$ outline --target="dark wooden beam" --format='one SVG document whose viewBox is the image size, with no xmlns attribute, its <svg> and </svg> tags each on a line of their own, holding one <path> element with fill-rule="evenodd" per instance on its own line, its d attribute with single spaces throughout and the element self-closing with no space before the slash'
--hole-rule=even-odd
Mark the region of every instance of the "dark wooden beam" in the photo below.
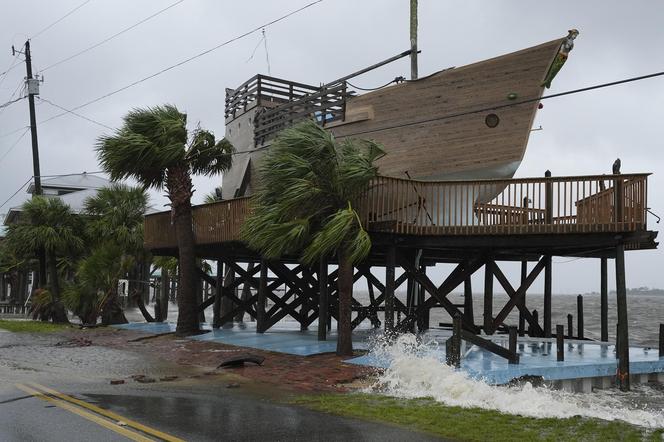
<svg viewBox="0 0 664 442">
<path fill-rule="evenodd" d="M 616 248 L 616 258 L 615 262 L 616 270 L 616 285 L 618 318 L 619 330 L 618 328 L 619 341 L 618 354 L 619 358 L 617 375 L 618 379 L 618 383 L 621 391 L 630 391 L 629 348 L 627 304 L 626 290 L 625 271 L 624 248 L 624 244 L 619 244 Z"/>
<path fill-rule="evenodd" d="M 519 315 L 518 332 L 520 336 L 525 336 L 525 318 L 522 312 L 522 310 L 526 309 L 526 305 L 527 291 L 523 298 L 523 302 L 521 304 L 521 308 L 519 308 Z M 528 273 L 528 261 L 524 260 L 521 263 L 521 273 L 520 284 L 523 285 L 527 277 Z"/>
<path fill-rule="evenodd" d="M 396 249 L 393 245 L 388 248 L 386 259 L 386 281 L 384 290 L 385 298 L 385 333 L 392 333 L 394 329 L 394 311 L 395 289 L 395 273 Z"/>
<path fill-rule="evenodd" d="M 522 300 L 526 292 L 543 269 L 545 265 L 545 260 L 543 257 L 533 269 L 518 290 L 514 291 L 509 282 L 500 269 L 496 266 L 494 273 L 499 281 L 510 297 L 507 303 L 495 318 L 493 324 L 495 328 L 502 324 L 514 307 L 522 304 Z M 542 330 L 538 323 L 525 307 L 519 309 L 524 315 L 525 319 L 529 322 L 532 331 L 542 334 Z"/>
<path fill-rule="evenodd" d="M 608 267 L 608 258 L 600 258 L 601 265 L 600 272 L 600 314 L 601 330 L 600 339 L 604 342 L 608 342 L 608 285 L 607 281 Z"/>
<path fill-rule="evenodd" d="M 223 264 L 221 260 L 216 260 L 216 272 L 217 272 L 215 284 L 213 285 L 215 292 L 213 308 L 213 329 L 218 329 L 221 325 L 220 319 L 221 317 L 221 303 L 222 293 L 221 289 L 223 282 Z"/>
<path fill-rule="evenodd" d="M 256 307 L 255 306 L 256 312 L 257 324 L 256 329 L 257 333 L 264 333 L 266 330 L 266 313 L 265 308 L 266 306 L 267 290 L 268 267 L 266 259 L 262 259 L 260 263 L 260 272 L 258 293 Z"/>
<path fill-rule="evenodd" d="M 328 264 L 326 258 L 322 258 L 319 263 L 318 278 L 319 288 L 318 325 L 318 340 L 324 342 L 327 338 L 328 306 L 329 306 L 328 289 Z"/>
<path fill-rule="evenodd" d="M 544 291 L 543 314 L 543 325 L 544 337 L 549 338 L 551 337 L 552 294 L 552 256 L 547 254 L 545 257 Z"/>
<path fill-rule="evenodd" d="M 483 315 L 483 328 L 485 333 L 489 335 L 494 334 L 493 319 L 493 287 L 494 273 L 493 268 L 495 264 L 493 260 L 488 259 L 485 265 L 484 296 Z"/>
</svg>

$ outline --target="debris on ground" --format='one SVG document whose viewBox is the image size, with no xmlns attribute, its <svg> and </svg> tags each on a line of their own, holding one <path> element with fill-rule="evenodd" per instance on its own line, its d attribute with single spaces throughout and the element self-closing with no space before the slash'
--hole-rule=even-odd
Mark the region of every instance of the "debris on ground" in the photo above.
<svg viewBox="0 0 664 442">
<path fill-rule="evenodd" d="M 169 376 L 164 376 L 159 378 L 160 381 L 164 382 L 168 382 L 173 381 L 178 379 L 178 376 L 176 375 L 167 375 Z"/>
<path fill-rule="evenodd" d="M 239 388 L 240 386 L 240 384 L 238 383 L 230 383 L 226 385 L 226 388 L 230 388 L 228 389 L 235 388 Z"/>
<path fill-rule="evenodd" d="M 235 356 L 224 359 L 218 366 L 217 368 L 232 367 L 237 367 L 244 366 L 245 362 L 250 362 L 260 366 L 264 362 L 265 358 L 262 356 L 251 354 L 243 354 L 241 355 Z"/>
<path fill-rule="evenodd" d="M 125 380 L 121 379 L 115 379 L 110 381 L 110 385 L 117 385 L 124 384 L 125 382 Z"/>
<path fill-rule="evenodd" d="M 91 340 L 85 338 L 79 337 L 75 337 L 64 341 L 56 342 L 55 346 L 62 347 L 85 347 L 90 346 L 93 344 Z"/>
</svg>

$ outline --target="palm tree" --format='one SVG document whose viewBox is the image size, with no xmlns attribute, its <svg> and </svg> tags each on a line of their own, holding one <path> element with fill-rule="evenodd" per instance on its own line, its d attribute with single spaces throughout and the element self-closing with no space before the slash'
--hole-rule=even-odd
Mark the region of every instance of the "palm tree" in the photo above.
<svg viewBox="0 0 664 442">
<path fill-rule="evenodd" d="M 339 311 L 337 353 L 341 355 L 352 354 L 351 306 L 353 282 L 353 265 L 363 260 L 370 252 L 371 242 L 352 204 L 367 188 L 369 181 L 378 174 L 374 161 L 385 154 L 380 145 L 371 141 L 353 139 L 337 140 L 313 121 L 306 121 L 284 131 L 274 140 L 261 165 L 261 187 L 253 198 L 253 212 L 243 226 L 243 237 L 250 247 L 259 251 L 267 259 L 275 259 L 288 254 L 300 254 L 303 263 L 312 265 L 322 259 L 336 254 L 339 266 L 338 275 Z"/>
<path fill-rule="evenodd" d="M 83 222 L 79 217 L 72 213 L 69 207 L 58 198 L 49 198 L 36 196 L 22 205 L 22 217 L 24 221 L 9 225 L 6 235 L 6 239 L 10 246 L 19 252 L 37 254 L 40 250 L 44 250 L 46 254 L 49 278 L 49 289 L 46 296 L 42 296 L 49 317 L 55 322 L 68 322 L 67 315 L 60 297 L 60 279 L 57 264 L 58 256 L 65 256 L 83 249 L 84 241 L 81 236 Z"/>
<path fill-rule="evenodd" d="M 102 323 L 107 324 L 127 323 L 117 295 L 117 279 L 121 278 L 128 270 L 134 275 L 140 273 L 135 269 L 141 267 L 142 263 L 149 262 L 151 258 L 143 247 L 143 223 L 148 201 L 147 193 L 141 188 L 115 183 L 109 186 L 99 189 L 95 196 L 89 197 L 85 202 L 85 211 L 89 218 L 87 228 L 90 237 L 97 241 L 95 250 L 100 249 L 120 250 L 118 257 L 126 264 L 117 275 L 115 283 L 103 290 L 105 302 L 101 305 Z M 138 278 L 134 276 L 130 280 L 130 286 L 136 286 L 134 280 Z"/>
<path fill-rule="evenodd" d="M 186 128 L 187 116 L 171 104 L 151 108 L 131 110 L 123 119 L 124 124 L 113 135 L 100 137 L 97 146 L 98 157 L 103 169 L 109 173 L 114 180 L 129 178 L 135 179 L 146 188 L 165 189 L 171 202 L 171 208 L 178 246 L 180 267 L 180 288 L 178 296 L 179 313 L 176 332 L 179 336 L 200 333 L 196 300 L 196 274 L 191 199 L 194 191 L 191 177 L 193 173 L 211 176 L 229 169 L 232 161 L 233 146 L 225 139 L 215 143 L 214 134 L 199 127 L 190 132 Z"/>
</svg>

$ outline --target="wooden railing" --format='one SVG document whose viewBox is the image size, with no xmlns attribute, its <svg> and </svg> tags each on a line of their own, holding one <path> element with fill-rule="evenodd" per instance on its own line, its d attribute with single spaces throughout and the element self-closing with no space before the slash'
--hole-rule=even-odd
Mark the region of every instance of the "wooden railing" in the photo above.
<svg viewBox="0 0 664 442">
<path fill-rule="evenodd" d="M 323 126 L 333 122 L 344 120 L 346 101 L 349 95 L 345 82 L 328 88 L 320 88 L 315 92 L 284 104 L 257 114 L 254 133 L 256 146 L 262 144 L 274 137 L 281 131 L 305 119 L 313 119 Z"/>
<path fill-rule="evenodd" d="M 257 75 L 251 78 L 234 90 L 228 89 L 225 101 L 225 117 L 228 122 L 240 114 L 257 104 L 264 105 L 268 102 L 274 105 L 278 105 L 297 100 L 307 95 L 315 93 L 319 91 L 318 87 L 301 83 L 294 82 L 263 75 Z"/>
<path fill-rule="evenodd" d="M 431 182 L 382 177 L 374 179 L 365 193 L 355 204 L 365 225 L 371 231 L 418 235 L 499 235 L 545 233 L 549 234 L 638 231 L 646 229 L 647 195 L 647 174 L 631 174 L 523 179 Z M 197 245 L 207 245 L 240 240 L 240 228 L 249 211 L 249 197 L 230 200 L 193 207 L 193 227 Z M 177 245 L 170 211 L 146 216 L 145 227 L 145 244 L 148 249 L 173 248 Z"/>
<path fill-rule="evenodd" d="M 238 241 L 240 237 L 240 227 L 248 215 L 249 207 L 249 198 L 245 197 L 203 205 L 195 206 L 193 210 L 193 227 L 196 244 L 202 245 L 215 244 L 232 241 Z M 174 248 L 177 244 L 174 227 L 171 222 L 171 211 L 149 215 L 145 217 L 144 236 L 145 247 L 149 249 Z"/>
<path fill-rule="evenodd" d="M 613 175 L 495 180 L 429 182 L 383 177 L 375 178 L 360 202 L 362 218 L 370 230 L 381 230 L 404 234 L 429 235 L 511 234 L 596 232 L 611 231 L 632 231 L 646 228 L 647 174 Z"/>
</svg>

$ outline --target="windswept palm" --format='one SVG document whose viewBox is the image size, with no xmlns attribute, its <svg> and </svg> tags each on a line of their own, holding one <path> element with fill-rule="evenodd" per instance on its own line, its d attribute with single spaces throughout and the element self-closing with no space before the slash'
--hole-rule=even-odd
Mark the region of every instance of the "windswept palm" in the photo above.
<svg viewBox="0 0 664 442">
<path fill-rule="evenodd" d="M 171 202 L 172 215 L 175 225 L 180 264 L 180 289 L 178 295 L 178 305 L 179 311 L 177 329 L 179 335 L 199 333 L 199 328 L 195 290 L 196 278 L 191 199 L 194 191 L 191 178 L 192 173 L 211 176 L 230 169 L 233 147 L 226 139 L 216 142 L 213 134 L 198 127 L 190 132 L 186 129 L 187 117 L 171 104 L 152 108 L 134 109 L 125 116 L 123 126 L 110 136 L 104 136 L 99 139 L 97 147 L 98 158 L 103 168 L 110 174 L 112 179 L 134 178 L 147 188 L 165 189 Z"/>
<path fill-rule="evenodd" d="M 46 253 L 48 264 L 50 294 L 53 302 L 50 315 L 53 322 L 67 322 L 66 312 L 60 298 L 60 282 L 57 267 L 58 256 L 63 256 L 80 251 L 84 245 L 84 241 L 81 235 L 82 229 L 82 220 L 72 213 L 69 207 L 58 198 L 35 197 L 22 205 L 22 221 L 9 225 L 6 237 L 8 244 L 20 253 L 30 253 L 34 254 L 43 249 Z"/>
<path fill-rule="evenodd" d="M 275 259 L 288 254 L 300 254 L 302 262 L 311 265 L 324 258 L 336 255 L 339 263 L 338 283 L 339 299 L 339 336 L 336 353 L 347 355 L 352 353 L 351 326 L 351 310 L 353 265 L 363 260 L 370 253 L 371 241 L 352 204 L 367 187 L 370 180 L 376 176 L 377 168 L 373 162 L 384 154 L 380 145 L 371 141 L 352 139 L 339 141 L 312 121 L 307 121 L 284 131 L 276 138 L 267 153 L 261 166 L 261 188 L 253 198 L 253 213 L 243 225 L 243 237 L 250 247 L 258 250 L 267 259 Z"/>
<path fill-rule="evenodd" d="M 85 212 L 89 218 L 87 225 L 88 235 L 94 243 L 92 254 L 80 263 L 77 279 L 81 294 L 90 294 L 103 293 L 99 306 L 104 324 L 127 323 L 117 295 L 118 280 L 131 270 L 139 267 L 151 257 L 143 248 L 143 222 L 148 200 L 147 194 L 144 189 L 117 183 L 97 190 L 97 194 L 85 200 Z M 85 268 L 97 268 L 99 275 L 105 275 L 105 279 L 97 279 L 97 286 L 89 284 L 94 281 L 87 275 L 94 275 L 94 271 L 84 271 Z M 105 265 L 101 257 L 106 257 L 106 261 L 115 261 L 112 266 Z"/>
</svg>

